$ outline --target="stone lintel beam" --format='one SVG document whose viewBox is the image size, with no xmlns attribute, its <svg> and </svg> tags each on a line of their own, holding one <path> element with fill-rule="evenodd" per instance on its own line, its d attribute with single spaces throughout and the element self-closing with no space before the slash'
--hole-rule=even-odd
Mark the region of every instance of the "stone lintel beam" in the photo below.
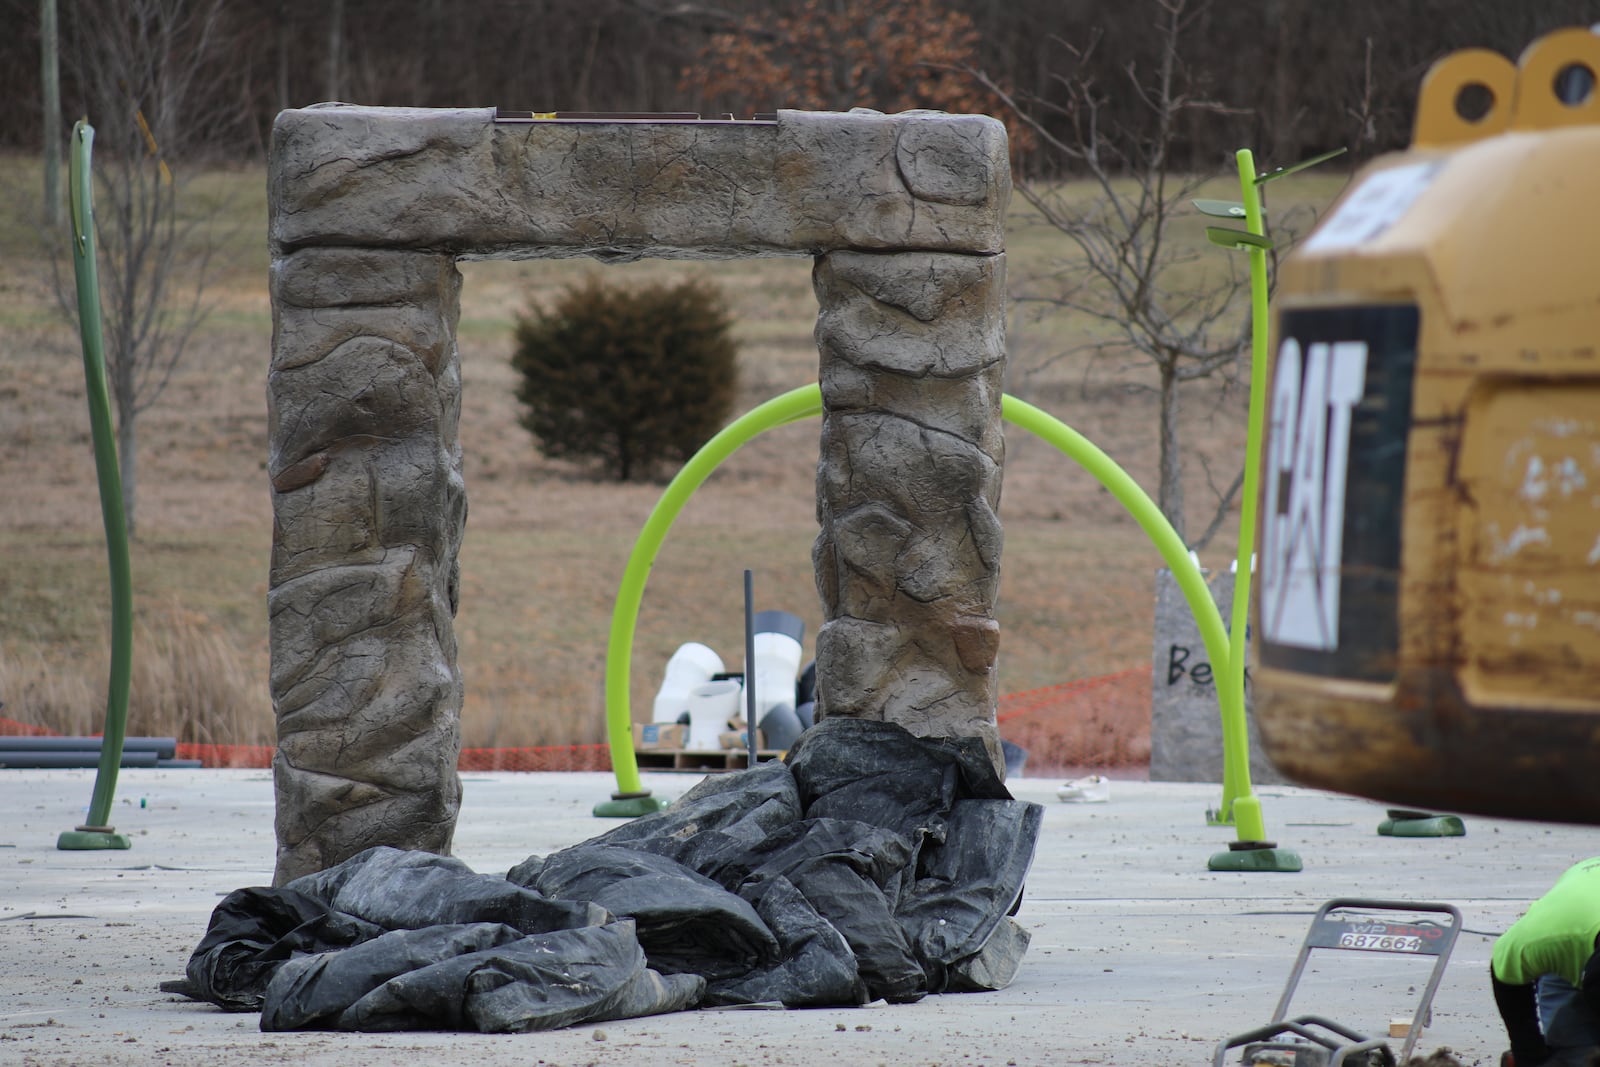
<svg viewBox="0 0 1600 1067">
<path fill-rule="evenodd" d="M 269 174 L 270 238 L 275 252 L 319 244 L 425 249 L 473 258 L 521 258 L 587 255 L 610 260 L 818 254 L 839 249 L 1000 253 L 1010 183 L 1005 128 L 993 117 L 929 112 L 779 112 L 776 122 L 496 122 L 494 109 L 424 109 L 320 105 L 281 112 L 274 126 Z"/>
</svg>

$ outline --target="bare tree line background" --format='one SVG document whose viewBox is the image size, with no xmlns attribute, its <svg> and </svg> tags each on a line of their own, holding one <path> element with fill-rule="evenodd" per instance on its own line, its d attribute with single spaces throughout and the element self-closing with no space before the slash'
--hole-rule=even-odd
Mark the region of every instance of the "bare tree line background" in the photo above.
<svg viewBox="0 0 1600 1067">
<path fill-rule="evenodd" d="M 14 32 L 0 39 L 0 74 L 14 101 L 0 125 L 0 148 L 36 153 L 73 115 L 87 115 L 103 134 L 99 229 L 107 254 L 107 370 L 114 387 L 126 515 L 136 531 L 137 418 L 159 398 L 205 310 L 207 241 L 193 241 L 177 205 L 187 194 L 168 163 L 260 160 L 278 111 L 329 100 L 404 106 L 498 106 L 539 111 L 694 111 L 742 116 L 779 109 L 920 108 L 992 113 L 1008 121 L 1020 196 L 1083 254 L 1019 299 L 1074 313 L 1105 328 L 1067 351 L 1145 360 L 1157 371 L 1160 506 L 1183 538 L 1203 547 L 1230 511 L 1240 478 L 1217 485 L 1201 455 L 1216 501 L 1197 538 L 1185 527 L 1185 444 L 1179 437 L 1181 394 L 1190 383 L 1217 378 L 1228 391 L 1249 335 L 1236 324 L 1243 283 L 1237 273 L 1195 282 L 1168 231 L 1198 178 L 1223 171 L 1239 145 L 1283 163 L 1338 147 L 1352 164 L 1407 143 L 1417 85 L 1431 63 L 1459 46 L 1489 47 L 1513 56 L 1544 31 L 1600 18 L 1598 0 L 566 0 L 2 0 Z M 1088 180 L 1099 193 L 1088 203 L 1073 200 L 1057 176 Z M 60 94 L 50 80 L 50 41 L 60 44 Z"/>
<path fill-rule="evenodd" d="M 543 110 L 696 110 L 706 114 L 809 105 L 777 92 L 764 101 L 706 94 L 717 81 L 695 75 L 707 42 L 720 33 L 769 40 L 785 27 L 849 11 L 903 21 L 891 34 L 929 36 L 940 11 L 966 17 L 975 33 L 972 64 L 1021 99 L 1065 106 L 1070 90 L 1059 77 L 1073 50 L 1094 41 L 1086 73 L 1100 85 L 1113 86 L 1130 63 L 1148 70 L 1158 64 L 1162 46 L 1149 5 L 1132 0 L 941 0 L 912 6 L 869 0 L 229 0 L 221 6 L 218 46 L 199 59 L 205 92 L 192 96 L 188 120 L 207 131 L 197 147 L 222 157 L 259 158 L 277 111 L 331 99 L 386 105 L 503 107 Z M 1292 160 L 1326 148 L 1349 147 L 1352 163 L 1406 143 L 1418 81 L 1431 62 L 1457 47 L 1484 46 L 1515 57 L 1529 41 L 1555 27 L 1600 21 L 1600 0 L 1228 0 L 1211 4 L 1188 30 L 1183 48 L 1190 80 L 1231 110 L 1192 113 L 1171 145 L 1176 166 L 1210 170 L 1241 144 L 1271 159 Z M 43 134 L 40 79 L 40 0 L 0 0 L 9 32 L 0 37 L 0 88 L 10 103 L 0 121 L 0 149 L 38 151 Z M 1157 120 L 1134 93 L 1112 93 L 1099 119 L 1119 129 L 1153 128 Z M 89 6 L 68 1 L 60 10 L 63 57 L 69 57 L 91 34 Z M 61 105 L 67 121 L 86 111 L 86 87 L 74 64 L 64 61 Z M 1036 173 L 1060 161 L 1042 149 L 1019 162 Z M 831 106 L 893 107 L 870 91 Z"/>
<path fill-rule="evenodd" d="M 0 80 L 13 102 L 0 122 L 0 148 L 35 154 L 80 114 L 100 129 L 99 228 L 106 252 L 107 364 L 116 406 L 126 516 L 136 531 L 137 417 L 159 398 L 206 308 L 208 239 L 187 211 L 189 164 L 260 160 L 278 111 L 330 100 L 394 106 L 498 106 L 539 111 L 692 111 L 741 117 L 782 108 L 983 111 L 1007 121 L 1020 196 L 1083 254 L 1019 296 L 1023 303 L 1069 311 L 1106 328 L 1063 354 L 1131 356 L 1154 367 L 1159 395 L 1159 504 L 1184 539 L 1204 546 L 1230 511 L 1240 479 L 1218 485 L 1200 454 L 1216 503 L 1196 538 L 1185 528 L 1185 444 L 1179 437 L 1180 392 L 1201 379 L 1217 379 L 1228 392 L 1249 335 L 1238 324 L 1239 274 L 1195 282 L 1168 234 L 1197 180 L 1228 170 L 1240 145 L 1283 164 L 1332 149 L 1347 149 L 1346 166 L 1406 144 L 1419 81 L 1432 62 L 1461 46 L 1487 47 L 1514 56 L 1545 31 L 1600 19 L 1598 0 L 628 0 L 0 0 L 12 32 L 0 39 Z M 1100 195 L 1083 203 L 1055 178 L 1088 179 Z M 58 201 L 49 164 L 66 146 L 46 155 L 46 201 Z M 59 92 L 52 78 L 52 43 L 59 48 Z"/>
</svg>

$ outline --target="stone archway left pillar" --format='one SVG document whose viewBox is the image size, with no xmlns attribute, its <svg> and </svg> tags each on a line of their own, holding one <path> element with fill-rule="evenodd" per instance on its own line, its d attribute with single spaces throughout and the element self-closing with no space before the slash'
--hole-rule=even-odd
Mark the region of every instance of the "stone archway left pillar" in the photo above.
<svg viewBox="0 0 1600 1067">
<path fill-rule="evenodd" d="M 448 855 L 461 791 L 456 771 L 462 691 L 452 621 L 458 594 L 458 552 L 467 513 L 458 436 L 460 382 L 455 340 L 460 279 L 451 256 L 392 250 L 305 247 L 273 263 L 274 354 L 269 373 L 269 463 L 275 521 L 268 602 L 273 644 L 271 683 L 279 728 L 274 773 L 277 790 L 278 883 L 343 860 L 362 842 L 395 842 Z"/>
</svg>

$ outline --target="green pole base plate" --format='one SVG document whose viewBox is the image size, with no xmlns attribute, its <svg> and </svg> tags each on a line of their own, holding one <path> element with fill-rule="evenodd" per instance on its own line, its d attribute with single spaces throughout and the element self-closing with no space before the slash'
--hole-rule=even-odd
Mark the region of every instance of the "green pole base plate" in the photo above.
<svg viewBox="0 0 1600 1067">
<path fill-rule="evenodd" d="M 1292 850 L 1278 848 L 1273 841 L 1236 841 L 1229 843 L 1229 851 L 1213 854 L 1208 863 L 1208 870 L 1242 872 L 1279 872 L 1290 873 L 1299 872 L 1304 868 L 1300 856 Z"/>
<path fill-rule="evenodd" d="M 1435 815 L 1430 813 L 1400 809 L 1392 809 L 1387 812 L 1388 817 L 1378 824 L 1377 833 L 1384 836 L 1415 838 L 1424 837 L 1452 837 L 1465 836 L 1465 827 L 1461 818 L 1453 815 Z"/>
<path fill-rule="evenodd" d="M 65 831 L 58 836 L 57 850 L 131 850 L 131 840 L 127 835 L 116 833 L 113 827 L 100 827 L 78 826 L 72 831 Z"/>
<path fill-rule="evenodd" d="M 670 801 L 653 797 L 649 792 L 620 794 L 614 793 L 609 801 L 604 801 L 596 804 L 592 811 L 593 817 L 606 818 L 632 818 L 654 813 L 663 810 L 670 805 Z"/>
</svg>

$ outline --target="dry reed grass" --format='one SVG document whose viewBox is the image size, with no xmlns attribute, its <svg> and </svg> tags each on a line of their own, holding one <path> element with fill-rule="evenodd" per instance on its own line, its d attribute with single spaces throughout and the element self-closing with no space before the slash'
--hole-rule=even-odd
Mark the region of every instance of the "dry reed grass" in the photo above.
<svg viewBox="0 0 1600 1067">
<path fill-rule="evenodd" d="M 262 667 L 240 648 L 232 635 L 205 615 L 170 600 L 135 618 L 127 727 L 129 735 L 172 737 L 194 743 L 271 744 L 276 735 Z M 0 650 L 0 686 L 6 717 L 71 737 L 101 733 L 105 724 L 110 648 L 101 647 L 68 661 L 53 661 L 37 648 Z"/>
<path fill-rule="evenodd" d="M 241 647 L 234 635 L 205 615 L 171 600 L 135 619 L 127 728 L 129 735 L 172 737 L 191 744 L 268 745 L 275 743 L 275 726 L 266 683 L 264 658 Z M 582 675 L 562 671 L 558 676 L 569 692 L 540 685 L 526 658 L 503 646 L 484 650 L 483 665 L 468 668 L 470 678 L 463 710 L 463 747 L 529 747 L 603 742 L 605 736 L 601 690 Z M 88 736 L 104 731 L 110 651 L 103 644 L 79 656 L 51 659 L 39 646 L 0 647 L 0 715 L 64 736 Z M 533 713 L 529 696 L 540 691 L 545 712 Z M 601 668 L 596 660 L 591 677 L 598 678 Z"/>
<path fill-rule="evenodd" d="M 99 732 L 102 727 L 105 703 L 103 690 L 97 697 L 89 674 L 81 664 L 69 668 L 50 664 L 40 648 L 10 649 L 0 647 L 0 693 L 4 699 L 0 711 L 6 718 L 53 733 L 76 736 Z M 98 709 L 98 720 L 93 709 Z"/>
</svg>

